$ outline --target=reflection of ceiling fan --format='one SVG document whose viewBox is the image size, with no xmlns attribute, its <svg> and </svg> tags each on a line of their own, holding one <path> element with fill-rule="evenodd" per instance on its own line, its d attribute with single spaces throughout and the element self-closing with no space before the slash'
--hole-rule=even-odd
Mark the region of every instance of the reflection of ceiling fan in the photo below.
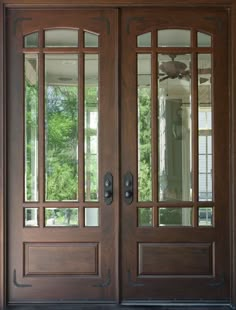
<svg viewBox="0 0 236 310">
<path fill-rule="evenodd" d="M 159 73 L 159 76 L 163 76 L 159 79 L 160 82 L 165 80 L 169 78 L 172 79 L 176 79 L 176 78 L 180 79 L 184 79 L 188 81 L 190 80 L 191 76 L 190 70 L 186 67 L 188 66 L 184 63 L 179 61 L 175 61 L 176 55 L 173 54 L 168 56 L 171 58 L 171 61 L 163 62 L 159 65 L 159 69 L 164 73 Z M 208 68 L 204 69 L 199 69 L 198 72 L 200 74 L 211 74 L 211 68 Z M 209 79 L 203 78 L 200 81 L 200 83 L 204 83 Z"/>
</svg>

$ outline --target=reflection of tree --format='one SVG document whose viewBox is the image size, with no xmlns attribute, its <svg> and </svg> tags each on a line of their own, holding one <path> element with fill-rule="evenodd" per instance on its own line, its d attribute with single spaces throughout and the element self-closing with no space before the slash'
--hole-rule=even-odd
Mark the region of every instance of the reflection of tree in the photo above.
<svg viewBox="0 0 236 310">
<path fill-rule="evenodd" d="M 151 106 L 150 91 L 150 87 L 146 88 L 140 88 L 139 91 L 138 123 L 139 139 L 139 182 L 139 201 L 152 201 L 152 187 L 151 164 Z"/>
<path fill-rule="evenodd" d="M 25 82 L 25 141 L 26 145 L 25 148 L 26 156 L 25 160 L 26 180 L 25 179 L 26 185 L 25 197 L 27 201 L 37 201 L 38 182 L 37 177 L 37 167 L 36 161 L 37 163 L 38 133 L 38 86 L 30 83 L 27 79 Z"/>
<path fill-rule="evenodd" d="M 46 208 L 45 213 L 46 221 L 46 225 L 49 226 L 69 226 L 78 225 L 78 209 L 76 208 Z"/>
<path fill-rule="evenodd" d="M 46 199 L 59 201 L 64 200 L 77 200 L 78 182 L 78 153 L 77 149 L 78 145 L 78 96 L 76 87 L 68 86 L 49 86 L 46 90 L 46 105 L 45 134 L 45 144 L 46 150 L 45 154 L 46 174 Z"/>
</svg>

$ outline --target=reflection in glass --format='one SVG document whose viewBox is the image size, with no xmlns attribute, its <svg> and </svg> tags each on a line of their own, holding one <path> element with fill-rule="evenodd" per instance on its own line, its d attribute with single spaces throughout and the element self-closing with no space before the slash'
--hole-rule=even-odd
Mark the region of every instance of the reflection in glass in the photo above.
<svg viewBox="0 0 236 310">
<path fill-rule="evenodd" d="M 158 33 L 158 47 L 190 47 L 191 45 L 191 32 L 190 30 L 172 29 L 166 29 L 164 30 L 159 30 Z"/>
<path fill-rule="evenodd" d="M 24 64 L 25 84 L 24 96 L 25 118 L 25 183 L 25 201 L 38 201 L 38 55 L 34 54 L 25 54 Z"/>
<path fill-rule="evenodd" d="M 211 91 L 212 93 L 211 84 L 212 73 L 211 64 L 211 54 L 199 54 L 198 57 L 198 134 L 199 132 L 198 144 L 199 160 L 198 158 L 199 174 L 199 201 L 211 201 L 213 197 L 212 196 L 213 187 L 212 186 L 212 112 Z"/>
<path fill-rule="evenodd" d="M 27 227 L 37 227 L 39 226 L 38 219 L 38 208 L 24 208 L 24 226 Z"/>
<path fill-rule="evenodd" d="M 151 47 L 151 32 L 150 32 L 148 33 L 147 33 L 140 35 L 137 36 L 137 47 Z"/>
<path fill-rule="evenodd" d="M 198 225 L 201 226 L 212 226 L 213 224 L 213 209 L 208 207 L 202 207 L 198 209 Z"/>
<path fill-rule="evenodd" d="M 192 226 L 192 208 L 160 208 L 159 211 L 159 225 L 162 226 Z"/>
<path fill-rule="evenodd" d="M 95 227 L 99 226 L 99 208 L 85 208 L 85 227 Z"/>
<path fill-rule="evenodd" d="M 151 227 L 153 222 L 152 208 L 138 208 L 138 226 L 141 227 Z"/>
<path fill-rule="evenodd" d="M 158 139 L 159 161 L 158 165 L 159 175 L 159 201 L 188 201 L 192 200 L 192 182 L 191 178 L 192 172 L 192 156 L 191 133 L 192 129 L 191 112 L 191 80 L 190 67 L 191 57 L 189 54 L 181 55 L 171 55 L 158 54 L 159 68 L 158 93 L 159 98 L 158 111 L 159 115 L 158 120 Z"/>
<path fill-rule="evenodd" d="M 79 226 L 78 209 L 76 208 L 45 208 L 45 225 L 46 227 L 53 226 Z"/>
<path fill-rule="evenodd" d="M 58 54 L 45 55 L 45 145 L 45 164 L 46 188 L 45 199 L 48 201 L 53 201 L 78 200 L 78 55 Z"/>
<path fill-rule="evenodd" d="M 51 30 L 46 30 L 44 34 L 45 34 L 45 47 L 63 47 L 78 47 L 78 30 L 64 29 L 53 29 Z"/>
<path fill-rule="evenodd" d="M 27 48 L 37 48 L 38 46 L 38 32 L 34 32 L 34 33 L 27 35 L 24 37 L 24 47 Z"/>
<path fill-rule="evenodd" d="M 138 82 L 137 96 L 138 114 L 138 201 L 152 201 L 152 152 L 151 142 L 152 138 L 151 125 L 151 54 L 138 54 L 137 62 Z"/>
<path fill-rule="evenodd" d="M 197 46 L 200 47 L 211 47 L 212 42 L 211 44 L 212 39 L 211 41 L 211 36 L 207 34 L 200 32 L 198 32 L 197 35 Z"/>
<path fill-rule="evenodd" d="M 98 177 L 99 179 L 98 172 L 98 98 L 99 94 L 98 85 L 98 55 L 95 54 L 91 55 L 87 54 L 85 57 L 85 63 L 84 67 L 85 77 L 85 88 L 84 92 L 85 100 L 85 160 L 85 201 L 98 201 L 98 194 L 99 190 Z"/>
<path fill-rule="evenodd" d="M 84 42 L 85 47 L 89 48 L 90 47 L 94 48 L 98 47 L 98 38 L 100 37 L 96 34 L 88 32 L 84 32 L 84 40 L 85 44 Z"/>
</svg>

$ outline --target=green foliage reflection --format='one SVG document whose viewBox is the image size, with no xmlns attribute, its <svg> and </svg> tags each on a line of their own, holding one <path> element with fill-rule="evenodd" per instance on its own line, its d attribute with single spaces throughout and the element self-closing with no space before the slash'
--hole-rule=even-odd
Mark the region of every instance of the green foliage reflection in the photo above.
<svg viewBox="0 0 236 310">
<path fill-rule="evenodd" d="M 77 200 L 78 184 L 78 101 L 78 92 L 77 87 L 71 86 L 48 86 L 46 89 L 46 100 L 45 105 L 46 109 L 45 130 L 46 152 L 46 156 L 45 160 L 46 164 L 46 200 L 54 200 L 58 201 L 67 200 Z"/>
<path fill-rule="evenodd" d="M 140 87 L 138 93 L 138 129 L 139 141 L 138 145 L 139 149 L 139 161 L 138 166 L 139 164 L 138 185 L 139 201 L 152 201 L 152 183 L 151 164 L 152 166 L 151 159 L 151 100 L 150 87 L 144 88 L 146 87 Z"/>
</svg>

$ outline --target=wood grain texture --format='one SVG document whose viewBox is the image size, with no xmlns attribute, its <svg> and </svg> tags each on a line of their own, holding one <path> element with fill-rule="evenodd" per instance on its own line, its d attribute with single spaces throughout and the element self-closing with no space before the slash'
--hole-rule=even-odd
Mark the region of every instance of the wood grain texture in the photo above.
<svg viewBox="0 0 236 310">
<path fill-rule="evenodd" d="M 231 195 L 232 199 L 231 210 L 231 282 L 231 302 L 236 308 L 236 233 L 235 229 L 236 221 L 235 202 L 236 204 L 235 191 L 236 169 L 235 160 L 236 162 L 236 149 L 235 144 L 236 128 L 235 124 L 236 118 L 236 110 L 234 106 L 236 99 L 235 91 L 236 89 L 236 4 L 234 0 L 126 0 L 118 1 L 105 0 L 101 1 L 89 0 L 71 0 L 69 3 L 65 0 L 0 0 L 0 84 L 0 308 L 3 309 L 6 303 L 5 262 L 6 253 L 5 242 L 6 220 L 5 222 L 6 205 L 5 201 L 6 189 L 6 180 L 5 175 L 6 159 L 5 155 L 6 149 L 4 122 L 6 118 L 4 110 L 6 106 L 4 95 L 5 76 L 6 72 L 5 68 L 6 52 L 3 60 L 3 55 L 6 44 L 4 38 L 5 32 L 4 27 L 5 25 L 3 5 L 9 7 L 21 8 L 25 9 L 29 7 L 45 7 L 49 8 L 49 6 L 61 8 L 70 7 L 120 7 L 147 7 L 151 6 L 156 7 L 162 6 L 171 7 L 228 7 L 232 7 L 232 14 L 229 19 L 231 26 L 231 36 L 229 42 L 231 57 L 229 64 L 231 80 L 231 88 L 229 92 L 231 96 L 231 118 L 232 116 L 231 139 L 232 147 L 230 155 L 231 163 Z M 12 306 L 8 309 L 15 310 L 37 310 L 46 309 L 50 310 L 59 309 L 63 310 L 78 309 L 78 306 L 44 306 Z M 83 306 L 79 309 L 120 309 L 120 306 L 108 306 L 97 305 L 93 306 Z M 118 232 L 120 211 L 116 207 L 116 229 Z M 116 112 L 116 124 L 118 124 L 118 115 L 119 109 L 117 103 Z M 116 253 L 119 253 L 118 240 L 118 236 L 116 239 Z M 115 190 L 116 198 L 120 197 L 118 186 Z M 225 306 L 220 307 L 216 307 L 213 309 L 229 309 Z M 32 238 L 36 238 L 35 230 L 32 234 Z M 119 272 L 117 263 L 116 268 L 117 277 Z M 176 308 L 162 307 L 161 309 L 174 309 Z M 131 308 L 122 306 L 122 309 L 127 310 Z M 116 102 L 119 101 L 117 92 L 116 94 Z M 118 173 L 116 173 L 116 180 L 118 184 Z M 86 233 L 81 236 L 86 240 Z M 116 83 L 117 83 L 118 70 L 117 66 Z M 212 309 L 207 307 L 201 307 L 201 309 Z M 119 167 L 119 160 L 117 160 L 116 166 Z M 204 232 L 200 231 L 198 233 L 203 236 Z M 72 240 L 77 240 L 74 235 Z M 147 307 L 143 307 L 139 309 L 147 309 Z M 192 309 L 189 305 L 187 309 Z M 181 309 L 185 309 L 182 305 Z M 126 238 L 123 235 L 122 239 Z M 198 307 L 193 308 L 198 310 Z M 117 287 L 119 282 L 117 281 Z"/>
<path fill-rule="evenodd" d="M 22 6 L 37 5 L 43 6 L 47 5 L 62 6 L 82 6 L 89 7 L 93 6 L 100 7 L 123 7 L 132 6 L 136 7 L 153 6 L 157 7 L 158 6 L 179 6 L 186 7 L 191 6 L 189 7 L 195 6 L 193 7 L 204 6 L 208 7 L 211 6 L 215 7 L 218 6 L 228 6 L 232 4 L 234 0 L 198 0 L 200 1 L 192 0 L 156 0 L 158 1 L 152 0 L 118 0 L 114 1 L 106 0 L 71 0 L 69 5 L 65 0 L 46 0 L 42 1 L 38 0 L 1 0 L 6 5 Z"/>
<path fill-rule="evenodd" d="M 24 262 L 25 268 L 24 268 L 26 276 L 31 275 L 58 275 L 62 276 L 69 275 L 98 275 L 99 267 L 99 261 L 98 257 L 99 253 L 99 245 L 96 243 L 25 243 L 24 246 L 24 254 L 25 260 Z"/>
<path fill-rule="evenodd" d="M 205 276 L 203 275 L 213 276 L 213 248 L 211 244 L 177 243 L 139 243 L 139 275 L 142 276 L 148 275 L 153 276 L 167 275 L 186 276 Z"/>
</svg>

